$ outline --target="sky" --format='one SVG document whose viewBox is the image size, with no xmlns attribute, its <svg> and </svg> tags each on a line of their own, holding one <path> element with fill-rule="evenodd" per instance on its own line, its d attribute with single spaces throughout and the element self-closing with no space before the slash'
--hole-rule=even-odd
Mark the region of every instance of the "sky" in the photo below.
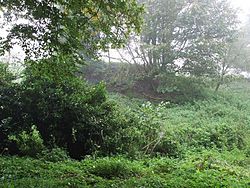
<svg viewBox="0 0 250 188">
<path fill-rule="evenodd" d="M 250 0 L 230 0 L 233 7 L 235 7 L 239 9 L 240 11 L 239 17 L 242 22 L 246 21 L 246 17 L 249 13 L 250 15 Z"/>
</svg>

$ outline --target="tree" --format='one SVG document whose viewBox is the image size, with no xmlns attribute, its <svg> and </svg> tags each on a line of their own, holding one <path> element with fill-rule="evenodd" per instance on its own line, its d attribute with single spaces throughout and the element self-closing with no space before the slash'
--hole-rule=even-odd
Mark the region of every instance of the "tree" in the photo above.
<svg viewBox="0 0 250 188">
<path fill-rule="evenodd" d="M 9 69 L 8 65 L 1 62 L 0 63 L 0 73 L 1 71 L 0 80 L 0 86 L 3 87 L 8 84 L 12 84 L 11 83 L 14 79 L 15 78 L 13 74 L 9 71 Z"/>
<path fill-rule="evenodd" d="M 174 64 L 174 60 L 177 59 L 175 49 L 173 43 L 176 39 L 175 33 L 176 27 L 176 23 L 179 14 L 186 5 L 185 0 L 168 0 L 170 1 L 160 0 L 153 1 L 145 0 L 141 0 L 140 2 L 145 4 L 147 11 L 144 17 L 145 23 L 142 32 L 140 36 L 141 41 L 140 50 L 141 56 L 145 65 L 148 67 L 160 70 L 171 72 L 175 71 L 176 66 Z"/>
<path fill-rule="evenodd" d="M 241 27 L 238 35 L 237 40 L 234 41 L 230 47 L 231 47 L 227 57 L 228 59 L 228 63 L 230 67 L 231 68 L 235 68 L 240 70 L 241 71 L 250 71 L 250 25 L 249 27 L 250 21 L 250 16 L 249 14 L 247 22 Z"/>
<path fill-rule="evenodd" d="M 140 38 L 140 46 L 135 48 L 134 52 L 138 52 L 136 57 L 141 57 L 142 61 L 151 70 L 157 70 L 157 72 L 167 73 L 171 73 L 175 74 L 176 72 L 185 73 L 195 76 L 213 76 L 217 73 L 219 64 L 224 56 L 225 51 L 227 50 L 226 46 L 233 41 L 237 34 L 237 23 L 238 23 L 236 11 L 232 8 L 227 0 L 170 0 L 171 1 L 157 0 L 153 1 L 147 0 L 140 0 L 139 3 L 144 3 L 147 11 L 144 15 L 144 26 Z"/>
<path fill-rule="evenodd" d="M 238 23 L 236 11 L 232 8 L 227 0 L 199 0 L 197 1 L 193 1 L 180 13 L 177 26 L 178 32 L 176 32 L 176 42 L 180 44 L 178 45 L 183 47 L 180 53 L 180 57 L 185 61 L 181 70 L 195 76 L 214 76 L 219 69 L 220 64 L 223 60 L 229 44 L 234 41 L 237 36 L 237 31 Z"/>
<path fill-rule="evenodd" d="M 182 80 L 189 79 L 192 85 L 196 79 L 195 89 L 198 85 L 202 86 L 207 78 L 221 82 L 221 74 L 225 74 L 225 61 L 226 55 L 230 53 L 229 46 L 236 41 L 238 34 L 238 26 L 237 11 L 233 8 L 227 0 L 161 0 L 138 0 L 138 2 L 145 5 L 144 24 L 140 36 L 133 36 L 130 43 L 126 46 L 125 50 L 131 58 L 127 60 L 137 64 L 138 70 L 144 70 L 143 75 L 157 80 L 158 84 L 152 88 L 157 89 L 158 92 L 176 92 L 183 91 L 183 94 L 187 88 L 183 87 Z M 121 55 L 124 60 L 127 57 Z"/>
<path fill-rule="evenodd" d="M 105 50 L 112 45 L 112 47 L 121 46 L 132 31 L 138 32 L 140 29 L 141 21 L 140 16 L 143 10 L 141 6 L 138 6 L 135 0 L 122 0 L 110 1 L 102 0 L 98 1 L 92 0 L 31 0 L 0 0 L 0 6 L 1 10 L 4 14 L 5 23 L 12 23 L 10 31 L 6 39 L 1 39 L 1 51 L 9 50 L 16 43 L 24 47 L 27 57 L 46 57 L 56 53 L 60 53 L 73 55 L 78 58 L 95 55 L 101 50 Z"/>
<path fill-rule="evenodd" d="M 219 77 L 215 90 L 217 91 L 221 85 L 222 84 L 224 83 L 224 77 L 229 73 L 233 71 L 240 72 L 244 71 L 248 72 L 250 69 L 250 46 L 249 48 L 250 40 L 250 28 L 249 30 L 250 16 L 248 21 L 244 26 L 240 28 L 238 34 L 236 38 L 233 42 L 229 43 L 223 47 L 227 50 L 224 51 L 224 55 L 222 56 L 219 68 L 219 73 L 218 77 Z"/>
<path fill-rule="evenodd" d="M 11 49 L 15 44 L 22 46 L 26 53 L 25 69 L 20 83 L 7 84 L 4 86 L 0 85 L 0 149 L 10 147 L 13 153 L 18 153 L 18 148 L 9 146 L 9 135 L 21 135 L 23 131 L 32 132 L 32 126 L 35 125 L 40 134 L 45 146 L 49 148 L 54 145 L 66 148 L 72 157 L 79 158 L 86 154 L 91 154 L 100 148 L 107 153 L 115 152 L 116 147 L 110 148 L 110 143 L 114 146 L 117 141 L 112 143 L 110 138 L 116 138 L 117 133 L 128 125 L 119 120 L 114 104 L 108 103 L 104 84 L 90 86 L 76 76 L 77 68 L 74 60 L 98 56 L 99 50 L 105 50 L 110 47 L 121 46 L 132 32 L 140 32 L 142 7 L 137 5 L 136 0 L 120 0 L 112 1 L 102 0 L 98 1 L 93 0 L 0 0 L 0 9 L 4 14 L 5 24 L 11 23 L 8 37 L 1 40 L 1 52 Z M 0 71 L 8 71 L 5 67 L 0 66 Z M 8 82 L 9 76 L 5 76 L 4 82 Z"/>
</svg>

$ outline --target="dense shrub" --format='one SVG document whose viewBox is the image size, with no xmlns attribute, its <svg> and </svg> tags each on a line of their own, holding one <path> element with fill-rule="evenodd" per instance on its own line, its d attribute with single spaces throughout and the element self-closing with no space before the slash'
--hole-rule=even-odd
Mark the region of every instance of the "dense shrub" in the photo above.
<svg viewBox="0 0 250 188">
<path fill-rule="evenodd" d="M 138 164 L 132 162 L 128 160 L 121 157 L 115 157 L 113 158 L 106 158 L 96 159 L 94 163 L 93 162 L 93 161 L 88 159 L 83 161 L 83 163 L 85 166 L 86 170 L 90 173 L 103 178 L 108 179 L 122 178 L 124 179 L 128 178 L 132 176 L 141 176 L 142 174 L 142 167 Z"/>
<path fill-rule="evenodd" d="M 23 131 L 17 135 L 9 135 L 8 137 L 9 141 L 12 141 L 17 144 L 17 147 L 19 151 L 22 155 L 25 155 L 35 157 L 40 153 L 42 152 L 44 148 L 43 141 L 39 132 L 36 127 L 37 126 L 33 126 L 32 125 L 31 130 L 28 134 L 26 131 Z"/>
<path fill-rule="evenodd" d="M 154 155 L 158 154 L 166 156 L 177 157 L 181 157 L 187 150 L 196 150 L 198 151 L 205 148 L 216 148 L 220 150 L 232 150 L 236 148 L 243 150 L 249 147 L 249 123 L 250 121 L 248 113 L 249 108 L 246 103 L 232 96 L 219 94 L 210 96 L 206 100 L 193 102 L 192 104 L 178 105 L 173 105 L 167 102 L 158 104 L 152 104 L 154 103 L 133 100 L 131 102 L 122 97 L 115 96 L 116 101 L 120 101 L 124 104 L 123 108 L 132 113 L 138 124 L 134 129 L 138 130 L 129 135 L 138 135 L 137 138 L 141 138 L 135 146 L 139 147 L 140 151 L 145 153 Z"/>
<path fill-rule="evenodd" d="M 31 130 L 32 125 L 36 125 L 45 146 L 49 148 L 56 146 L 66 148 L 70 155 L 75 158 L 81 158 L 83 155 L 92 154 L 100 149 L 104 155 L 116 152 L 118 144 L 116 140 L 124 135 L 119 134 L 121 130 L 131 125 L 124 117 L 120 116 L 119 110 L 116 109 L 114 104 L 106 100 L 107 98 L 104 84 L 99 84 L 95 86 L 89 86 L 80 79 L 75 76 L 76 68 L 65 58 L 57 59 L 53 58 L 51 59 L 34 62 L 27 62 L 24 77 L 20 84 L 14 84 L 1 88 L 0 113 L 0 120 L 1 148 L 9 147 L 11 153 L 17 153 L 19 149 L 13 146 L 20 146 L 17 141 L 25 134 Z M 17 135 L 15 141 L 10 143 L 7 141 L 10 134 Z"/>
<path fill-rule="evenodd" d="M 181 104 L 196 101 L 194 100 L 202 99 L 206 98 L 207 93 L 206 92 L 207 88 L 209 88 L 210 81 L 208 79 L 204 78 L 199 78 L 191 76 L 183 75 L 167 74 L 163 73 L 156 76 L 156 80 L 157 78 L 159 80 L 159 84 L 157 90 L 160 93 L 171 95 L 171 96 L 170 100 L 175 103 L 179 103 Z"/>
<path fill-rule="evenodd" d="M 29 154 L 23 150 L 24 146 L 32 146 L 37 140 L 32 137 L 32 126 L 35 125 L 41 139 L 38 143 L 43 143 L 47 149 L 51 150 L 55 146 L 66 149 L 70 156 L 78 159 L 86 155 L 107 155 L 124 154 L 130 157 L 139 157 L 145 154 L 154 155 L 162 155 L 172 157 L 181 157 L 188 150 L 200 150 L 206 148 L 216 148 L 222 150 L 243 149 L 250 148 L 247 139 L 249 132 L 249 126 L 248 103 L 234 97 L 218 94 L 209 96 L 206 100 L 189 103 L 182 106 L 166 102 L 157 104 L 118 96 L 112 100 L 108 100 L 105 85 L 101 84 L 90 86 L 75 76 L 76 68 L 71 65 L 68 59 L 49 59 L 36 62 L 30 62 L 26 64 L 26 69 L 23 80 L 19 83 L 9 82 L 0 88 L 0 150 L 6 152 L 8 147 L 10 153 Z"/>
<path fill-rule="evenodd" d="M 8 135 L 7 133 L 10 125 L 9 124 L 10 120 L 11 122 L 11 116 L 5 115 L 3 114 L 10 114 L 9 111 L 9 109 L 4 109 L 4 106 L 8 105 L 9 94 L 10 95 L 11 95 L 15 93 L 12 81 L 14 80 L 14 76 L 9 70 L 7 65 L 2 63 L 0 63 L 0 107 L 0 153 L 5 152 L 9 149 L 5 146 L 7 146 L 8 139 Z"/>
<path fill-rule="evenodd" d="M 65 161 L 70 160 L 70 157 L 69 157 L 67 152 L 64 150 L 60 148 L 56 147 L 54 148 L 50 149 L 52 150 L 44 149 L 37 157 L 41 160 L 52 162 L 61 162 Z"/>
<path fill-rule="evenodd" d="M 0 86 L 2 87 L 6 85 L 11 84 L 11 83 L 15 78 L 14 74 L 12 73 L 11 72 L 9 69 L 8 65 L 1 62 L 0 63 Z"/>
</svg>

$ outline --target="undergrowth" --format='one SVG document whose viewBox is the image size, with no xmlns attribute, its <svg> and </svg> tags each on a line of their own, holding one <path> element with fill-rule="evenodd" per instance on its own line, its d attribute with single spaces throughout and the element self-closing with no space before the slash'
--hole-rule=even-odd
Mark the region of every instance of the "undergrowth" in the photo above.
<svg viewBox="0 0 250 188">
<path fill-rule="evenodd" d="M 119 187 L 123 188 L 144 187 L 154 188 L 177 187 L 198 187 L 250 187 L 250 99 L 249 94 L 250 86 L 248 82 L 238 82 L 222 89 L 220 93 L 209 93 L 207 98 L 182 105 L 177 105 L 167 101 L 155 104 L 144 100 L 134 99 L 113 93 L 108 99 L 116 103 L 117 116 L 126 125 L 114 134 L 113 138 L 109 137 L 103 138 L 110 151 L 117 151 L 104 157 L 105 150 L 100 150 L 91 155 L 85 156 L 83 160 L 76 161 L 68 157 L 66 152 L 59 148 L 42 151 L 36 159 L 27 157 L 0 156 L 0 187 L 99 187 Z M 4 149 L 1 154 L 8 153 Z"/>
<path fill-rule="evenodd" d="M 137 160 L 131 160 L 120 156 L 101 158 L 87 158 L 81 161 L 74 161 L 70 160 L 62 162 L 46 162 L 30 158 L 4 157 L 0 157 L 0 187 L 90 187 L 132 187 L 153 187 L 157 188 L 174 187 L 246 187 L 250 185 L 249 177 L 250 173 L 249 169 L 250 165 L 249 157 L 236 149 L 229 152 L 219 152 L 215 150 L 204 150 L 200 152 L 190 152 L 182 159 L 174 159 L 166 157 L 144 158 Z"/>
</svg>

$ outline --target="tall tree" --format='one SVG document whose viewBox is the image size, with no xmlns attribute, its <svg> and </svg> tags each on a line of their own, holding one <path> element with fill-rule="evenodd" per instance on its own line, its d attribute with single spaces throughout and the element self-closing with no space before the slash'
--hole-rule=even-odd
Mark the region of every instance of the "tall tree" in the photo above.
<svg viewBox="0 0 250 188">
<path fill-rule="evenodd" d="M 238 23 L 236 11 L 232 8 L 227 0 L 171 0 L 167 1 L 163 0 L 140 0 L 139 3 L 144 3 L 147 11 L 144 15 L 145 20 L 143 30 L 140 36 L 140 44 L 139 53 L 141 58 L 146 65 L 150 67 L 149 70 L 155 69 L 163 73 L 175 73 L 176 71 L 190 74 L 196 76 L 205 76 L 217 74 L 221 61 L 224 57 L 225 52 L 229 43 L 233 41 L 237 35 L 237 23 Z"/>
<path fill-rule="evenodd" d="M 219 73 L 218 77 L 219 77 L 216 88 L 216 92 L 218 90 L 220 86 L 224 81 L 224 77 L 229 73 L 233 71 L 240 72 L 244 71 L 249 72 L 250 70 L 250 26 L 249 28 L 250 20 L 250 15 L 247 23 L 240 28 L 238 34 L 236 38 L 233 42 L 229 43 L 223 47 L 225 48 L 224 53 L 221 57 L 221 59 L 218 73 Z"/>
<path fill-rule="evenodd" d="M 141 0 L 140 2 L 145 4 L 147 11 L 144 16 L 145 22 L 141 36 L 141 44 L 140 49 L 142 54 L 143 52 L 144 61 L 150 68 L 154 67 L 158 69 L 164 69 L 171 72 L 175 69 L 174 61 L 176 58 L 175 48 L 173 45 L 173 41 L 176 41 L 175 37 L 176 23 L 179 14 L 186 5 L 184 0 L 171 0 L 167 1 L 163 0 L 157 0 L 153 1 L 147 0 Z"/>
<path fill-rule="evenodd" d="M 217 73 L 218 67 L 223 59 L 228 48 L 228 44 L 234 41 L 237 36 L 237 31 L 238 23 L 236 11 L 232 8 L 227 0 L 197 0 L 195 1 L 191 1 L 185 9 L 180 13 L 177 26 L 178 31 L 176 34 L 176 40 L 182 47 L 184 43 L 185 44 L 181 51 L 180 55 L 184 62 L 182 69 L 182 71 L 187 72 L 191 74 L 196 76 L 213 75 Z"/>
<path fill-rule="evenodd" d="M 113 1 L 101 0 L 99 1 L 93 0 L 10 0 L 0 0 L 0 8 L 4 15 L 5 23 L 13 23 L 6 39 L 1 39 L 1 50 L 4 51 L 9 49 L 16 43 L 20 45 L 25 49 L 26 55 L 31 56 L 47 56 L 59 52 L 65 54 L 75 55 L 77 58 L 96 54 L 100 50 L 106 50 L 111 44 L 112 47 L 121 46 L 132 31 L 138 32 L 140 29 L 141 21 L 140 16 L 143 10 L 141 6 L 138 6 L 136 0 L 119 0 Z"/>
<path fill-rule="evenodd" d="M 227 56 L 228 60 L 228 63 L 230 67 L 238 69 L 242 71 L 250 71 L 250 16 L 249 14 L 247 22 L 241 27 L 237 40 L 232 43 L 230 50 Z"/>
</svg>

